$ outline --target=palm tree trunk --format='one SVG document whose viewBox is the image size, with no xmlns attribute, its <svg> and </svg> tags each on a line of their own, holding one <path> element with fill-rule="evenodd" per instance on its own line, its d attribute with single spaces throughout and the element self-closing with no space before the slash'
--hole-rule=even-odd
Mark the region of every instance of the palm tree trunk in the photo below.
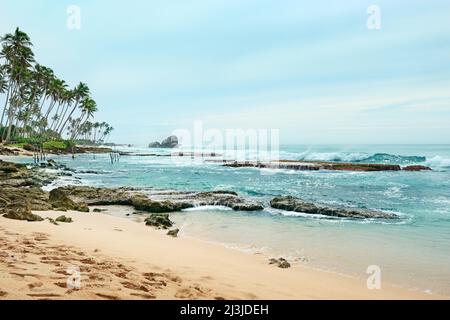
<svg viewBox="0 0 450 320">
<path fill-rule="evenodd" d="M 54 129 L 57 133 L 59 131 L 60 127 L 64 120 L 67 112 L 70 106 L 70 103 L 67 103 L 66 107 L 62 113 L 62 115 L 57 124 Z"/>
<path fill-rule="evenodd" d="M 4 137 L 6 132 L 6 137 L 2 140 L 6 140 L 4 141 L 7 142 L 10 140 L 12 127 L 13 123 L 13 118 L 14 110 L 13 105 L 9 104 L 8 113 L 7 123 L 8 125 L 8 129 L 5 133 L 4 131 Z M 12 92 L 11 97 L 12 99 L 15 95 L 17 90 L 17 86 L 14 86 Z"/>
<path fill-rule="evenodd" d="M 3 126 L 3 122 L 4 118 L 6 112 L 9 99 L 11 83 L 11 80 L 10 82 L 10 86 L 9 84 L 7 94 L 4 107 L 2 114 L 2 116 L 0 122 L 0 127 Z"/>
<path fill-rule="evenodd" d="M 73 108 L 68 116 L 62 126 L 59 130 L 58 134 L 61 135 L 65 128 L 67 124 L 67 123 L 75 111 L 78 105 L 79 101 L 80 100 L 77 100 Z"/>
<path fill-rule="evenodd" d="M 52 120 L 52 123 L 50 127 L 48 128 L 52 130 L 53 130 L 53 127 L 55 123 L 58 119 L 56 118 Z M 59 109 L 60 111 L 61 104 L 58 104 L 57 111 L 56 109 L 55 117 L 58 117 Z M 64 107 L 64 104 L 63 105 Z"/>
</svg>

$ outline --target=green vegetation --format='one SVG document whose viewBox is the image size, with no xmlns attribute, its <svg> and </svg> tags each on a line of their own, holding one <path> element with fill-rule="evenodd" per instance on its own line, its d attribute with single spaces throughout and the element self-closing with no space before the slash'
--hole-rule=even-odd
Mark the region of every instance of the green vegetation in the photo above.
<svg viewBox="0 0 450 320">
<path fill-rule="evenodd" d="M 40 65 L 35 61 L 30 37 L 18 28 L 13 33 L 0 37 L 1 48 L 0 55 L 0 142 L 8 143 L 12 141 L 15 145 L 36 144 L 43 144 L 53 148 L 61 148 L 69 143 L 61 140 L 74 141 L 78 139 L 88 140 L 92 143 L 101 143 L 106 141 L 113 128 L 105 122 L 91 122 L 97 109 L 97 104 L 92 98 L 88 86 L 81 82 L 72 89 L 69 89 L 65 81 L 58 78 L 50 68 Z"/>
<path fill-rule="evenodd" d="M 49 141 L 43 143 L 43 148 L 46 150 L 66 150 L 70 147 L 70 143 L 67 141 Z"/>
</svg>

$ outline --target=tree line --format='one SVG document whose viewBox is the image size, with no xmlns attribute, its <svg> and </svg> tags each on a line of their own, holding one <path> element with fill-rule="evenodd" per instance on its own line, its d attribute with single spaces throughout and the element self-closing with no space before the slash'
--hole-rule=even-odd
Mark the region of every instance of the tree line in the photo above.
<svg viewBox="0 0 450 320">
<path fill-rule="evenodd" d="M 1 49 L 0 56 L 0 142 L 7 143 L 14 141 L 33 139 L 39 141 L 57 140 L 66 139 L 72 141 L 81 139 L 96 143 L 105 142 L 113 129 L 107 122 L 92 122 L 94 115 L 97 110 L 97 105 L 91 95 L 88 85 L 82 82 L 71 89 L 64 80 L 57 77 L 52 69 L 36 62 L 32 48 L 33 46 L 29 36 L 18 28 L 12 33 L 8 33 L 0 38 Z"/>
</svg>

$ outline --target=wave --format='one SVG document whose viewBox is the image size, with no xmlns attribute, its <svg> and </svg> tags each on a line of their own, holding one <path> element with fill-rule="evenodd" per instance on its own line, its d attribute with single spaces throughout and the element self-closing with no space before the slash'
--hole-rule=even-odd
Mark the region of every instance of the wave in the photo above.
<svg viewBox="0 0 450 320">
<path fill-rule="evenodd" d="M 230 211 L 234 210 L 230 208 L 225 206 L 213 205 L 207 205 L 203 206 L 198 206 L 190 208 L 183 209 L 182 211 L 184 212 L 203 211 Z"/>
<path fill-rule="evenodd" d="M 446 158 L 439 156 L 435 156 L 431 158 L 426 160 L 425 164 L 433 168 L 450 168 L 450 158 Z"/>
<path fill-rule="evenodd" d="M 420 163 L 426 161 L 426 156 L 409 156 L 397 155 L 385 153 L 378 153 L 372 154 L 361 152 L 304 152 L 297 156 L 297 160 L 312 161 L 325 161 L 348 162 L 381 163 L 397 163 L 401 164 L 414 163 Z"/>
</svg>

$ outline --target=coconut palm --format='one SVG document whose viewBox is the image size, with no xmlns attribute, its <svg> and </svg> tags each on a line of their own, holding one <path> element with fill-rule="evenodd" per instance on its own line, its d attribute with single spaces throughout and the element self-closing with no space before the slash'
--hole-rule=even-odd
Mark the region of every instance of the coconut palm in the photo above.
<svg viewBox="0 0 450 320">
<path fill-rule="evenodd" d="M 79 105 L 81 101 L 82 101 L 88 97 L 90 93 L 89 87 L 84 83 L 80 82 L 74 89 L 73 91 L 75 102 L 70 113 L 69 114 L 66 119 L 58 129 L 58 134 L 61 135 L 65 129 L 69 121 Z"/>
<path fill-rule="evenodd" d="M 70 90 L 64 80 L 56 77 L 52 69 L 35 62 L 30 37 L 18 28 L 13 32 L 0 37 L 1 50 L 0 55 L 0 95 L 5 95 L 4 101 L 0 107 L 0 141 L 9 141 L 14 137 L 30 137 L 35 134 L 39 139 L 54 138 L 60 138 L 65 134 L 72 139 L 76 139 L 81 134 L 88 135 L 95 141 L 100 141 L 111 131 L 105 122 L 92 124 L 90 121 L 97 109 L 96 103 L 90 96 L 89 86 L 81 82 L 74 88 Z"/>
<path fill-rule="evenodd" d="M 5 106 L 5 111 L 7 107 L 8 130 L 5 131 L 5 140 L 9 141 L 11 135 L 13 123 L 13 118 L 17 108 L 20 106 L 19 98 L 22 93 L 23 79 L 26 73 L 34 61 L 34 55 L 31 49 L 32 44 L 28 35 L 17 28 L 13 34 L 7 34 L 3 37 L 0 40 L 2 44 L 2 49 L 0 53 L 0 58 L 5 59 L 6 63 L 4 69 L 8 78 L 8 89 Z"/>
</svg>

